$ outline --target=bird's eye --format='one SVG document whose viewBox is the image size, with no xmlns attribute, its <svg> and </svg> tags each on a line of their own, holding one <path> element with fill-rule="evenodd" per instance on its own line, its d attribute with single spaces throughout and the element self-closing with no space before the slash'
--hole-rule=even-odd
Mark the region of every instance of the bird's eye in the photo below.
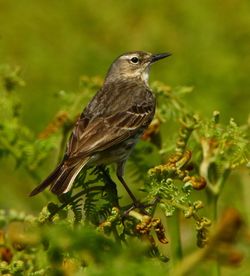
<svg viewBox="0 0 250 276">
<path fill-rule="evenodd" d="M 131 60 L 132 63 L 137 64 L 139 61 L 138 57 L 132 57 Z"/>
</svg>

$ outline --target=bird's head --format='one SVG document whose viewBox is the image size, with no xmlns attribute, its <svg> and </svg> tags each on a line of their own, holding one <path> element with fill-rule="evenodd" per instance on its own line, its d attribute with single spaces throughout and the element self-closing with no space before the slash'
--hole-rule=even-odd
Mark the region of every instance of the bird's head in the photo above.
<svg viewBox="0 0 250 276">
<path fill-rule="evenodd" d="M 120 79 L 126 80 L 133 79 L 142 80 L 146 85 L 148 81 L 150 65 L 155 62 L 171 55 L 170 53 L 152 54 L 148 52 L 140 51 L 136 51 L 134 52 L 130 52 L 123 54 L 116 59 L 112 64 L 107 74 L 106 78 L 106 82 L 119 80 Z"/>
</svg>

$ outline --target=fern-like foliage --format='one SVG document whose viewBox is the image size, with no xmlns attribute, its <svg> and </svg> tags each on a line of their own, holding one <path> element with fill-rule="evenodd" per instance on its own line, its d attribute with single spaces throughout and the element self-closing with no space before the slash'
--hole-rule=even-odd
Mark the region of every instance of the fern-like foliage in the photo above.
<svg viewBox="0 0 250 276">
<path fill-rule="evenodd" d="M 203 194 L 202 198 L 208 195 L 208 202 L 216 202 L 231 171 L 249 162 L 249 145 L 248 126 L 239 126 L 232 120 L 226 125 L 219 123 L 219 113 L 215 112 L 212 120 L 202 119 L 195 115 L 180 97 L 190 92 L 193 88 L 185 87 L 172 88 L 156 81 L 152 86 L 157 98 L 157 108 L 154 120 L 131 155 L 128 167 L 131 179 L 142 186 L 138 201 L 122 205 L 115 184 L 108 168 L 101 166 L 82 171 L 77 178 L 71 191 L 59 197 L 57 203 L 51 202 L 43 208 L 38 217 L 29 216 L 13 211 L 0 211 L 0 237 L 4 250 L 0 251 L 0 256 L 4 256 L 4 261 L 0 263 L 0 270 L 2 274 L 26 275 L 74 275 L 85 270 L 94 276 L 96 267 L 101 264 L 109 273 L 128 275 L 126 268 L 122 271 L 112 270 L 113 259 L 128 260 L 132 256 L 136 262 L 142 262 L 143 270 L 146 266 L 151 274 L 157 271 L 162 274 L 167 271 L 157 268 L 154 272 L 148 264 L 152 260 L 144 256 L 153 256 L 165 262 L 169 260 L 158 247 L 159 243 L 167 245 L 169 234 L 172 239 L 182 233 L 176 231 L 165 234 L 165 225 L 158 216 L 160 212 L 167 220 L 181 211 L 184 217 L 194 219 L 198 246 L 211 249 L 215 245 L 209 245 L 208 233 L 211 221 L 199 213 L 204 206 L 201 200 L 193 199 L 194 193 L 198 197 L 197 191 L 211 191 Z M 85 102 L 90 98 L 101 85 L 101 80 L 97 78 L 82 77 L 79 91 L 70 93 L 62 91 L 56 95 L 61 103 L 61 108 L 51 121 L 37 137 L 30 128 L 24 125 L 20 117 L 21 103 L 18 98 L 17 87 L 24 84 L 17 69 L 1 65 L 0 70 L 0 159 L 11 155 L 18 166 L 24 167 L 31 176 L 39 181 L 39 169 L 50 153 L 57 150 L 60 160 L 64 150 L 68 135 Z M 15 231 L 10 232 L 9 226 L 14 222 L 19 222 L 18 227 L 22 230 L 20 235 Z M 178 136 L 170 125 L 180 128 Z M 27 227 L 32 229 L 27 236 L 24 232 Z M 68 269 L 71 262 L 75 268 L 73 272 Z M 6 255 L 10 251 L 15 257 Z M 219 242 L 220 236 L 213 239 Z M 133 270 L 133 263 L 129 268 Z"/>
<path fill-rule="evenodd" d="M 213 193 L 218 194 L 225 182 L 231 171 L 232 170 L 241 165 L 248 164 L 250 159 L 249 127 L 248 125 L 238 126 L 232 118 L 227 125 L 222 125 L 219 121 L 220 113 L 215 111 L 211 120 L 205 120 L 201 126 L 197 131 L 197 138 L 201 146 L 202 154 L 203 157 L 200 166 L 200 173 L 207 179 L 208 187 Z"/>
</svg>

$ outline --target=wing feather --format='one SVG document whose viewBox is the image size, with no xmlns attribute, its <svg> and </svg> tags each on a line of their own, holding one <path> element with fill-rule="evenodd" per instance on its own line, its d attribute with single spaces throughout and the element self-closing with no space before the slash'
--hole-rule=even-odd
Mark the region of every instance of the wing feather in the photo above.
<svg viewBox="0 0 250 276">
<path fill-rule="evenodd" d="M 102 151 L 122 142 L 137 133 L 139 129 L 145 129 L 151 121 L 153 117 L 154 113 L 154 105 L 150 104 L 145 104 L 143 105 L 134 105 L 126 111 L 119 112 L 104 118 L 100 117 L 95 118 L 86 124 L 81 123 L 81 120 L 85 120 L 85 118 L 80 118 L 74 130 L 69 143 L 69 147 L 67 151 L 68 155 L 70 159 L 81 158 L 95 152 Z M 84 125 L 86 127 L 83 129 L 78 126 Z"/>
<path fill-rule="evenodd" d="M 85 109 L 76 123 L 68 143 L 66 153 L 66 159 L 71 161 L 88 156 L 96 152 L 105 150 L 127 139 L 147 127 L 153 118 L 155 107 L 155 99 L 152 93 L 147 87 L 140 85 L 136 82 L 119 81 L 119 82 L 105 84 L 102 89 L 100 89 L 92 100 Z"/>
</svg>

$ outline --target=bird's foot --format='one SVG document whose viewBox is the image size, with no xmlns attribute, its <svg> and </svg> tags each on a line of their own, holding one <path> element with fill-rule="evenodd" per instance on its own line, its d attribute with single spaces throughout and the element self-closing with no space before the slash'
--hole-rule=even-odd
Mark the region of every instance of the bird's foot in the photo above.
<svg viewBox="0 0 250 276">
<path fill-rule="evenodd" d="M 134 200 L 132 206 L 131 204 L 125 212 L 124 211 L 124 216 L 126 216 L 133 210 L 138 209 L 140 212 L 141 213 L 145 215 L 150 215 L 148 211 L 145 209 L 150 208 L 156 209 L 155 208 L 157 204 L 160 200 L 160 198 L 156 197 L 153 201 L 152 203 L 144 203 L 137 200 Z"/>
<path fill-rule="evenodd" d="M 129 215 L 130 212 L 136 209 L 137 209 L 141 212 L 140 213 L 147 215 L 149 215 L 147 211 L 145 209 L 149 206 L 147 205 L 146 205 L 139 201 L 134 201 L 133 204 L 128 207 L 124 213 L 124 215 L 125 217 Z"/>
</svg>

